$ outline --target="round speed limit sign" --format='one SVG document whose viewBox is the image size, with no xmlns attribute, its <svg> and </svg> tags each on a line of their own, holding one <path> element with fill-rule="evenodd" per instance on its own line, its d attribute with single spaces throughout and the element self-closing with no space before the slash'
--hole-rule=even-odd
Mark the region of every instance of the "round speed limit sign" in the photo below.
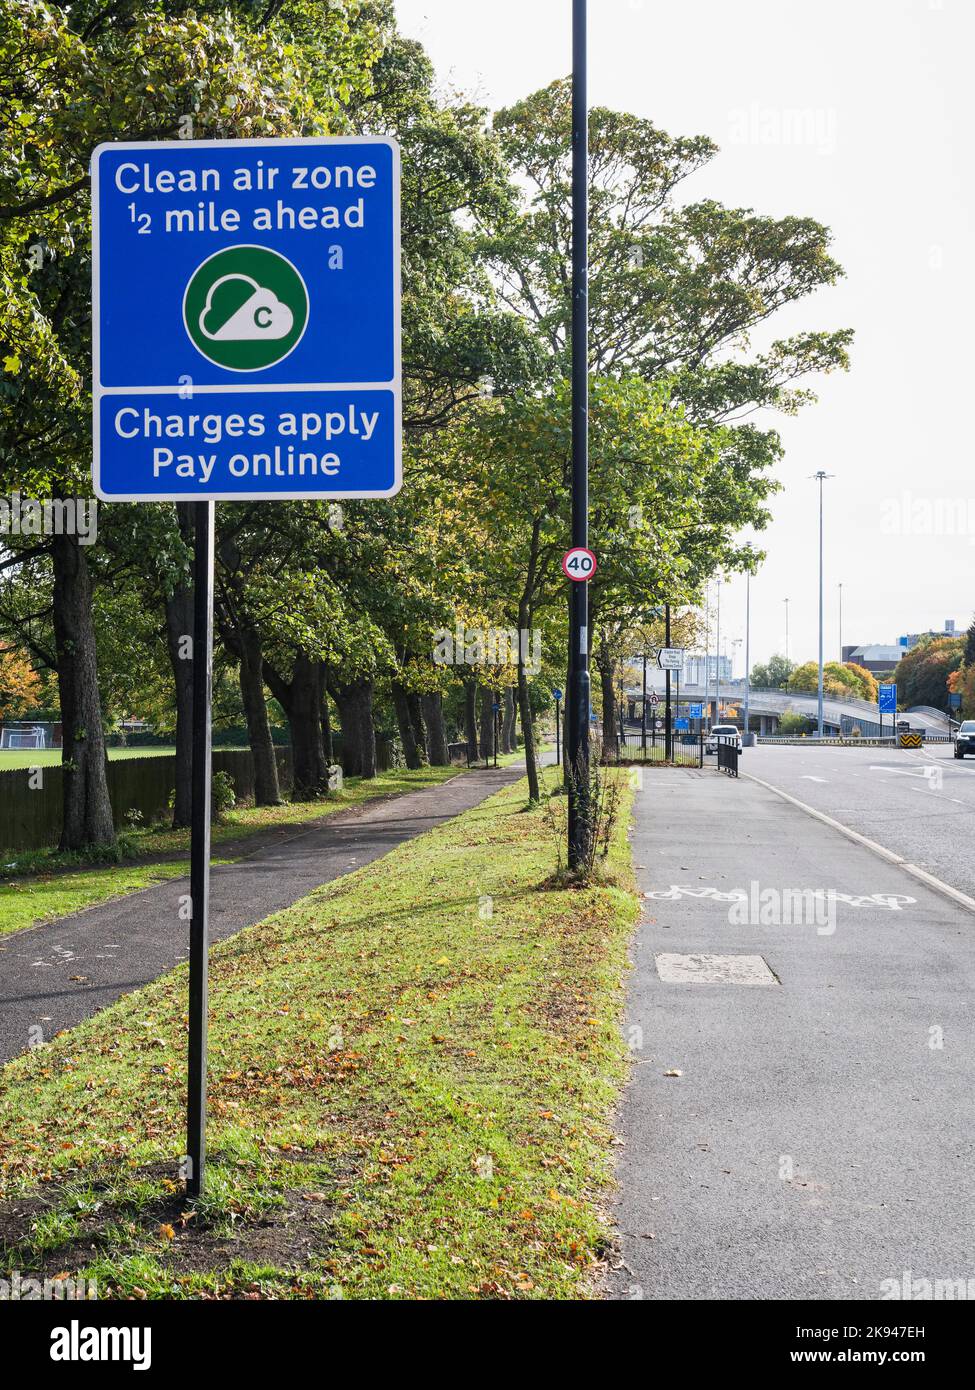
<svg viewBox="0 0 975 1390">
<path fill-rule="evenodd" d="M 570 580 L 577 582 L 584 582 L 589 580 L 597 570 L 597 560 L 595 554 L 589 549 L 582 547 L 575 547 L 565 554 L 562 561 L 562 567 L 565 574 Z"/>
</svg>

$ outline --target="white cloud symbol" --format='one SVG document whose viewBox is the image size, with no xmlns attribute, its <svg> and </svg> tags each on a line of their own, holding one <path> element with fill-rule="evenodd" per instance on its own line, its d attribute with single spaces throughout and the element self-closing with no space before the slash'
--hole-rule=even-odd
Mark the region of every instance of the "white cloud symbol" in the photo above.
<svg viewBox="0 0 975 1390">
<path fill-rule="evenodd" d="M 294 323 L 293 312 L 270 290 L 262 287 L 250 277 L 239 273 L 233 273 L 221 277 L 210 287 L 199 323 L 201 333 L 212 341 L 243 341 L 284 339 L 291 331 Z M 215 291 L 226 282 L 236 280 L 242 281 L 252 287 L 254 292 L 216 332 L 210 332 L 205 325 L 210 312 Z"/>
</svg>

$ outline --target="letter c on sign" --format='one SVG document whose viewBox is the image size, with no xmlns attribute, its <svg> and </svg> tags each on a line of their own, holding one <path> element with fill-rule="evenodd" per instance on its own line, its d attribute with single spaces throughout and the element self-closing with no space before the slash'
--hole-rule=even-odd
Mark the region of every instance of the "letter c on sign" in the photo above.
<svg viewBox="0 0 975 1390">
<path fill-rule="evenodd" d="M 130 439 L 136 437 L 139 432 L 137 428 L 126 430 L 122 428 L 122 423 L 123 417 L 131 416 L 134 420 L 138 420 L 138 413 L 134 408 L 126 407 L 118 411 L 115 418 L 115 426 L 116 434 L 120 437 Z"/>
<path fill-rule="evenodd" d="M 261 328 L 266 328 L 270 326 L 271 320 L 271 308 L 265 304 L 257 308 L 254 313 L 254 320 L 256 325 Z M 263 319 L 261 315 L 265 316 Z"/>
<path fill-rule="evenodd" d="M 117 168 L 115 178 L 116 186 L 122 193 L 127 194 L 135 193 L 139 191 L 138 181 L 129 187 L 121 180 L 124 173 L 131 171 L 138 175 L 138 166 L 133 163 L 123 163 Z"/>
</svg>

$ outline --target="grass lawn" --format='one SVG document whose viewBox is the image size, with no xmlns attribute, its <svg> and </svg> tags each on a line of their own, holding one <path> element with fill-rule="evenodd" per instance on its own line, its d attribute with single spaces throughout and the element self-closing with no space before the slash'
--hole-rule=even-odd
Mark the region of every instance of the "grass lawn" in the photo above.
<svg viewBox="0 0 975 1390">
<path fill-rule="evenodd" d="M 60 766 L 62 759 L 62 749 L 36 750 L 20 750 L 12 751 L 4 748 L 0 753 L 0 772 L 38 766 Z M 142 748 L 109 748 L 108 757 L 109 761 L 161 756 L 174 756 L 175 747 L 154 747 Z"/>
<path fill-rule="evenodd" d="M 525 782 L 214 948 L 211 959 L 210 1148 L 207 1195 L 195 1204 L 183 1200 L 177 1167 L 183 1136 L 186 970 L 180 968 L 0 1071 L 0 1270 L 95 1279 L 100 1298 L 376 1298 L 529 1299 L 586 1297 L 607 1235 L 600 1210 L 611 1165 L 609 1120 L 626 1064 L 619 1026 L 628 943 L 637 912 L 626 832 L 630 801 L 623 776 L 623 803 L 601 887 L 552 887 L 557 841 L 548 807 L 527 811 Z"/>
<path fill-rule="evenodd" d="M 125 862 L 102 867 L 79 866 L 77 856 L 64 856 L 53 850 L 0 853 L 0 936 L 149 886 L 160 878 L 176 877 L 188 872 L 189 831 L 152 827 L 124 833 L 120 842 Z M 396 769 L 371 780 L 348 778 L 342 791 L 323 801 L 292 803 L 266 808 L 243 807 L 227 814 L 223 823 L 212 826 L 213 846 L 245 840 L 259 831 L 316 821 L 380 796 L 398 794 L 439 784 L 459 774 L 462 769 L 450 768 Z M 219 862 L 232 862 L 248 851 L 244 843 L 240 851 Z M 157 862 L 161 856 L 172 862 Z"/>
<path fill-rule="evenodd" d="M 44 921 L 66 916 L 89 906 L 144 889 L 157 881 L 189 874 L 189 860 L 152 866 L 118 866 L 63 874 L 34 876 L 0 882 L 0 937 Z"/>
</svg>

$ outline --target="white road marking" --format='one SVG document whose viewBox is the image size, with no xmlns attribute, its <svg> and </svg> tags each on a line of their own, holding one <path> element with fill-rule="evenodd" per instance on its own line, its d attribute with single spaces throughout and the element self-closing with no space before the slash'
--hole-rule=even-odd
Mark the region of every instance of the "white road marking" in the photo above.
<svg viewBox="0 0 975 1390">
<path fill-rule="evenodd" d="M 828 779 L 810 775 L 803 775 L 801 780 L 810 780 L 819 783 L 826 783 Z"/>
<path fill-rule="evenodd" d="M 807 814 L 839 832 L 852 841 L 861 845 L 890 863 L 896 864 L 906 872 L 975 915 L 975 899 L 955 888 L 915 865 L 908 863 L 903 857 L 847 826 L 823 812 L 819 811 L 779 788 L 745 771 L 741 775 L 770 791 L 802 810 Z"/>
</svg>

